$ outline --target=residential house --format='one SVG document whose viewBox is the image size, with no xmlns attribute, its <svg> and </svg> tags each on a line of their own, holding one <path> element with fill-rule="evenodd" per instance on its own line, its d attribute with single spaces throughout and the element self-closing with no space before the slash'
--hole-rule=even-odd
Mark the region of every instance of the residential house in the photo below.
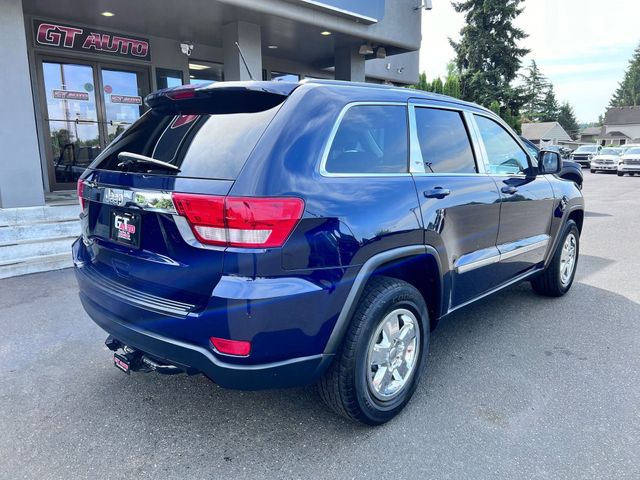
<svg viewBox="0 0 640 480">
<path fill-rule="evenodd" d="M 559 123 L 560 122 L 552 122 L 528 123 L 522 123 L 522 136 L 539 146 L 557 145 L 564 144 L 568 144 L 574 141 Z"/>
<path fill-rule="evenodd" d="M 622 145 L 632 143 L 640 143 L 640 106 L 627 106 L 621 107 L 610 108 L 605 115 L 604 124 L 597 140 L 602 145 Z"/>
</svg>

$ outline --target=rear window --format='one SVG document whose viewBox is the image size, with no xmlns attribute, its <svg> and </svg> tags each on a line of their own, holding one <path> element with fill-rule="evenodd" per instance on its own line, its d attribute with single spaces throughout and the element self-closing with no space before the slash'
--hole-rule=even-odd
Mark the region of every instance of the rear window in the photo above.
<svg viewBox="0 0 640 480">
<path fill-rule="evenodd" d="M 164 115 L 153 110 L 148 112 L 120 136 L 116 138 L 94 162 L 92 168 L 105 170 L 142 172 L 187 177 L 226 179 L 235 180 L 241 169 L 280 106 L 279 105 L 268 110 L 250 113 Z M 177 166 L 180 172 L 155 167 L 146 163 L 124 166 L 118 158 L 120 151 L 143 155 Z"/>
</svg>

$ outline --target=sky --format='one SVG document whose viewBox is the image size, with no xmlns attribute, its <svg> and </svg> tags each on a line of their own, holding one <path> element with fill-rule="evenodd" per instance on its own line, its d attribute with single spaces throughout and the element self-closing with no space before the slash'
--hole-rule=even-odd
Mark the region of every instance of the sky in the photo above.
<svg viewBox="0 0 640 480">
<path fill-rule="evenodd" d="M 559 102 L 567 101 L 573 105 L 578 122 L 596 122 L 600 114 L 604 113 L 613 93 L 622 79 L 634 50 L 640 42 L 640 0 L 526 0 L 522 3 L 525 9 L 515 22 L 530 36 L 521 42 L 521 46 L 532 50 L 523 61 L 523 66 L 529 65 L 530 59 L 535 59 L 543 74 L 552 81 Z M 464 17 L 453 9 L 449 0 L 433 0 L 433 9 L 422 13 L 422 46 L 420 54 L 420 71 L 426 71 L 429 79 L 446 75 L 446 64 L 455 57 L 447 38 L 458 39 L 460 30 L 464 25 Z"/>
</svg>

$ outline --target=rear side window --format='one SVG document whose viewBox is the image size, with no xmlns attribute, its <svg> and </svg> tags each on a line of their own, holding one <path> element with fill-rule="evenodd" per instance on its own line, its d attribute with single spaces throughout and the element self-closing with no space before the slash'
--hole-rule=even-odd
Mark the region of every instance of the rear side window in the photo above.
<svg viewBox="0 0 640 480">
<path fill-rule="evenodd" d="M 330 173 L 360 173 L 367 174 L 404 173 L 408 172 L 408 135 L 406 107 L 398 105 L 357 105 L 348 109 L 341 121 L 332 142 L 326 161 L 325 170 Z"/>
<path fill-rule="evenodd" d="M 475 160 L 468 134 L 460 112 L 430 108 L 416 107 L 415 112 L 417 133 L 426 173 L 477 173 Z"/>
<path fill-rule="evenodd" d="M 279 108 L 278 106 L 268 110 L 251 113 L 162 115 L 152 110 L 148 112 L 111 144 L 94 162 L 93 168 L 120 171 L 126 168 L 116 156 L 123 151 L 144 155 L 177 166 L 180 170 L 178 174 L 166 169 L 155 170 L 148 164 L 140 164 L 135 171 L 153 173 L 170 174 L 187 177 L 226 179 L 235 179 L 266 128 Z"/>
</svg>

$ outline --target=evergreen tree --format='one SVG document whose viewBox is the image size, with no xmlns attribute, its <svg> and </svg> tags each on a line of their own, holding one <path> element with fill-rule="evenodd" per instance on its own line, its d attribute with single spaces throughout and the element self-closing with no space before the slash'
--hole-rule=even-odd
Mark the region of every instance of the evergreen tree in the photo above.
<svg viewBox="0 0 640 480">
<path fill-rule="evenodd" d="M 418 84 L 411 86 L 414 88 L 427 91 L 429 87 L 427 79 L 426 72 L 423 72 L 419 74 Z"/>
<path fill-rule="evenodd" d="M 572 107 L 568 102 L 564 102 L 560 107 L 557 120 L 569 135 L 573 138 L 579 133 L 580 129 L 577 121 L 575 115 L 574 111 Z"/>
<path fill-rule="evenodd" d="M 544 95 L 539 117 L 539 121 L 544 122 L 558 121 L 560 108 L 556 98 L 553 85 L 549 84 Z"/>
<path fill-rule="evenodd" d="M 621 81 L 610 102 L 610 107 L 632 106 L 636 106 L 640 105 L 640 44 L 636 49 L 629 63 L 629 66 L 622 81 Z"/>
<path fill-rule="evenodd" d="M 548 88 L 551 84 L 539 69 L 535 60 L 531 60 L 530 64 L 526 69 L 526 74 L 521 75 L 523 82 L 523 94 L 525 101 L 521 111 L 522 116 L 531 122 L 542 121 L 540 117 L 549 116 L 544 114 L 546 101 L 550 101 Z M 558 106 L 556 102 L 555 109 L 557 114 Z"/>
<path fill-rule="evenodd" d="M 511 83 L 516 77 L 521 64 L 521 58 L 530 51 L 518 46 L 518 42 L 527 36 L 522 30 L 514 26 L 513 22 L 523 10 L 520 6 L 523 0 L 465 0 L 451 2 L 457 12 L 464 12 L 466 24 L 461 31 L 461 38 L 459 42 L 449 40 L 456 53 L 455 63 L 460 73 L 462 96 L 465 100 L 469 100 L 487 106 L 496 99 L 505 113 L 515 91 L 509 88 Z"/>
<path fill-rule="evenodd" d="M 430 91 L 438 94 L 442 94 L 444 85 L 440 77 L 437 77 L 437 78 L 433 80 Z"/>
</svg>

